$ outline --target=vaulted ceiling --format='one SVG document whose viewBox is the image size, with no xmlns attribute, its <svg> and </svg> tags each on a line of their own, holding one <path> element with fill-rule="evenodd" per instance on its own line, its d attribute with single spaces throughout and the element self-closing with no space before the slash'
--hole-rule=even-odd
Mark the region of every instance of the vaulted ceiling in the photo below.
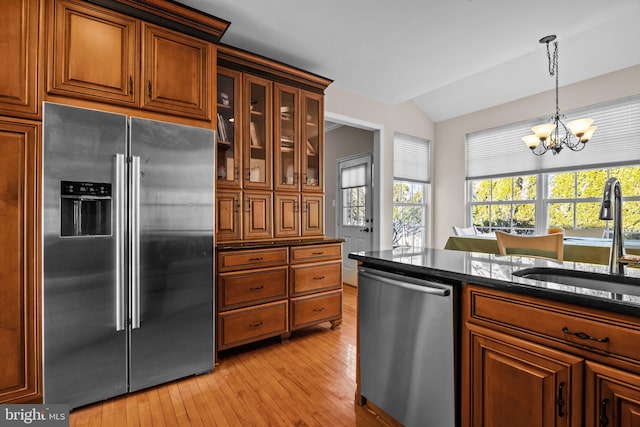
<svg viewBox="0 0 640 427">
<path fill-rule="evenodd" d="M 303 1 L 297 0 L 179 0 L 180 2 L 232 22 L 222 42 L 275 59 L 332 79 L 342 89 L 391 105 L 411 100 L 435 122 L 552 89 L 555 81 L 548 73 L 546 48 L 537 41 L 547 34 L 557 34 L 559 44 L 559 78 L 561 86 L 640 64 L 640 0 L 544 0 L 528 1 L 506 0 L 398 0 L 394 1 L 342 0 Z"/>
</svg>

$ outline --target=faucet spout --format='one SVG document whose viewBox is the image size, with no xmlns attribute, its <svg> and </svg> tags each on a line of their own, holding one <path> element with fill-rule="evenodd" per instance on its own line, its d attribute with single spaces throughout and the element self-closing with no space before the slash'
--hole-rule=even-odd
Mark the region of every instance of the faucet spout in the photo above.
<svg viewBox="0 0 640 427">
<path fill-rule="evenodd" d="M 624 264 L 619 261 L 625 255 L 622 233 L 622 195 L 621 184 L 617 178 L 609 178 L 606 182 L 604 189 L 599 218 L 603 220 L 613 220 L 613 226 L 612 245 L 610 250 L 609 265 L 609 273 L 623 275 L 624 273 Z"/>
</svg>

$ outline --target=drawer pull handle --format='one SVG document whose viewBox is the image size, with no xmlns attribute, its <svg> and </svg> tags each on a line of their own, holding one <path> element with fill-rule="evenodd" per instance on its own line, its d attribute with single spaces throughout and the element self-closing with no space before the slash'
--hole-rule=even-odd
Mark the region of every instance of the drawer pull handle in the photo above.
<svg viewBox="0 0 640 427">
<path fill-rule="evenodd" d="M 259 321 L 259 322 L 249 324 L 250 327 L 255 328 L 263 326 L 263 321 Z"/>
<path fill-rule="evenodd" d="M 562 382 L 559 385 L 558 396 L 556 401 L 558 408 L 558 414 L 559 418 L 564 416 L 563 408 L 565 404 L 565 402 L 563 398 L 563 389 L 566 383 Z"/>
<path fill-rule="evenodd" d="M 251 292 L 252 291 L 256 291 L 264 288 L 264 285 L 259 285 L 261 286 L 254 287 L 250 287 Z"/>
<path fill-rule="evenodd" d="M 584 340 L 591 340 L 602 343 L 605 343 L 610 341 L 609 337 L 600 338 L 594 337 L 591 336 L 586 333 L 582 332 L 576 332 L 570 331 L 566 326 L 562 328 L 562 332 L 572 335 Z"/>
<path fill-rule="evenodd" d="M 318 276 L 313 278 L 315 280 L 321 280 L 325 279 L 325 276 Z"/>
<path fill-rule="evenodd" d="M 320 252 L 314 252 L 311 254 L 316 255 L 322 255 L 325 253 L 322 251 L 318 251 Z"/>
<path fill-rule="evenodd" d="M 253 257 L 255 258 L 250 258 L 249 261 L 260 261 L 264 259 L 263 257 Z"/>
<path fill-rule="evenodd" d="M 324 311 L 325 308 L 324 307 L 320 307 L 318 308 L 314 308 L 313 311 L 316 312 L 320 312 Z"/>
<path fill-rule="evenodd" d="M 600 427 L 607 427 L 609 423 L 609 420 L 606 413 L 607 409 L 608 399 L 603 399 L 601 403 L 600 417 L 599 419 Z"/>
</svg>

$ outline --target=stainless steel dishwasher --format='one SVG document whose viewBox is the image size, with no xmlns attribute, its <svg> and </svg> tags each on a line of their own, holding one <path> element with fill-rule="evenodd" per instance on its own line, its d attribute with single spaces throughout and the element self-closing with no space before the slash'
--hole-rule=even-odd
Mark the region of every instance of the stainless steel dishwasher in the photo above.
<svg viewBox="0 0 640 427">
<path fill-rule="evenodd" d="M 360 267 L 358 290 L 358 320 L 360 351 L 360 379 L 361 395 L 406 426 L 452 427 L 456 425 L 456 391 L 455 357 L 456 335 L 454 319 L 454 286 L 364 267 Z"/>
</svg>

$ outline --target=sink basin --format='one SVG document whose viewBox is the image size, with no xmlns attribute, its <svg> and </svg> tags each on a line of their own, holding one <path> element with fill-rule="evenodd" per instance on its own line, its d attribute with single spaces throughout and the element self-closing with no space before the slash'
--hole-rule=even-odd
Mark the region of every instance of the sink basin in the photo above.
<svg viewBox="0 0 640 427">
<path fill-rule="evenodd" d="M 640 296 L 640 278 L 571 270 L 555 268 L 535 267 L 514 271 L 512 275 L 524 278 L 573 286 L 609 292 Z"/>
</svg>

